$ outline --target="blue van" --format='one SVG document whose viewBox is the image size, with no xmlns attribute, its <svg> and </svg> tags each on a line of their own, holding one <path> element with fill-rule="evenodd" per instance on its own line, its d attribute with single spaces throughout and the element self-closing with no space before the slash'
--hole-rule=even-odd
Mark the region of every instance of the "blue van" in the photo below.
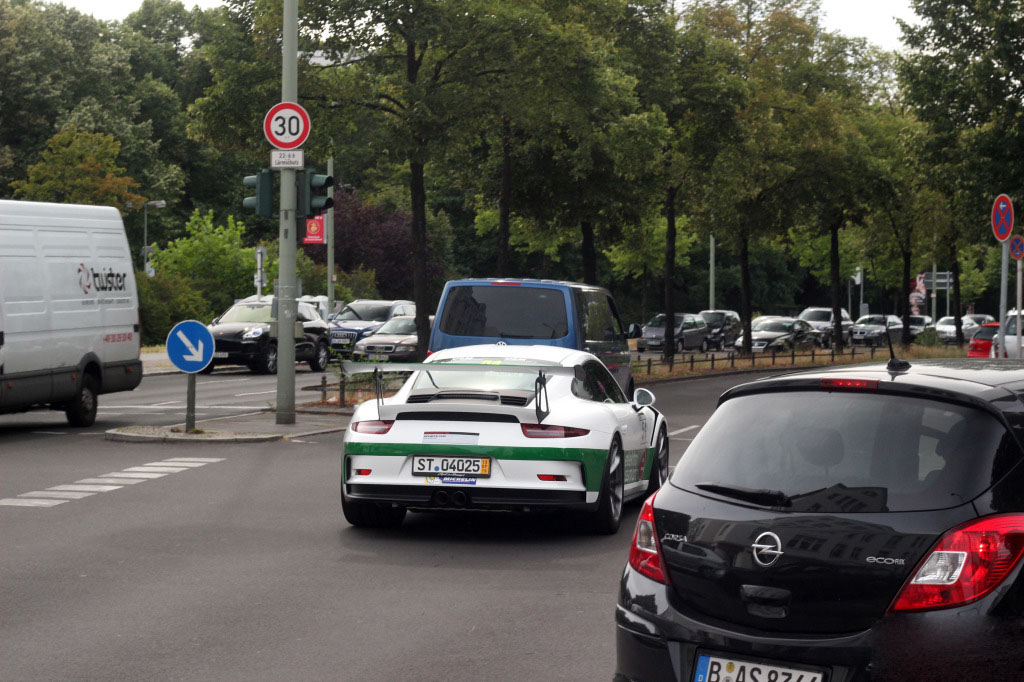
<svg viewBox="0 0 1024 682">
<path fill-rule="evenodd" d="M 428 349 L 430 353 L 453 347 L 502 342 L 511 345 L 549 345 L 587 351 L 600 358 L 632 400 L 634 389 L 626 335 L 612 296 L 605 288 L 572 282 L 530 279 L 464 279 L 447 282 L 441 296 L 431 333 Z"/>
</svg>

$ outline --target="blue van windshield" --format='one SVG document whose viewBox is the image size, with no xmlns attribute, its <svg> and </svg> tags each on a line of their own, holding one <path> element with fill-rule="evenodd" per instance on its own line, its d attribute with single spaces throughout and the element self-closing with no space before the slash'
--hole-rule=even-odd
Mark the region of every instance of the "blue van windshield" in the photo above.
<svg viewBox="0 0 1024 682">
<path fill-rule="evenodd" d="M 518 286 L 483 285 L 479 286 L 454 286 L 449 290 L 439 328 L 443 333 L 455 336 L 466 336 L 520 339 L 553 339 L 565 337 L 569 332 L 565 298 L 562 290 L 550 288 Z"/>
</svg>

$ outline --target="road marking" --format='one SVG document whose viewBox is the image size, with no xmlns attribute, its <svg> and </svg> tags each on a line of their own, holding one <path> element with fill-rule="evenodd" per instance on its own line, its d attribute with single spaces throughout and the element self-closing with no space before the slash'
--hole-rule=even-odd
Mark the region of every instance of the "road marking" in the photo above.
<svg viewBox="0 0 1024 682">
<path fill-rule="evenodd" d="M 128 478 L 151 479 L 163 477 L 168 474 L 162 473 L 147 473 L 125 472 L 115 472 L 102 475 L 102 477 L 124 477 Z"/>
<path fill-rule="evenodd" d="M 700 428 L 700 425 L 690 425 L 692 426 L 685 427 L 668 433 L 668 436 L 671 437 L 681 433 L 687 432 L 696 429 Z"/>
<path fill-rule="evenodd" d="M 165 461 L 163 462 L 157 462 L 149 463 L 142 466 L 149 467 L 167 467 L 172 464 L 176 467 L 182 467 L 191 468 L 205 466 L 206 462 L 192 462 L 176 461 L 172 463 Z"/>
<path fill-rule="evenodd" d="M 239 394 L 235 394 L 234 397 L 241 397 L 255 395 L 261 395 L 275 393 L 278 391 L 274 390 L 258 392 L 252 392 Z"/>
<path fill-rule="evenodd" d="M 224 458 L 212 458 L 190 457 L 181 457 L 177 458 L 171 458 L 164 461 L 169 462 L 178 462 L 182 463 L 191 462 L 214 463 L 224 461 Z"/>
<path fill-rule="evenodd" d="M 71 499 L 79 499 L 97 494 L 93 492 L 56 491 L 36 491 L 19 495 L 19 497 L 26 498 L 48 498 Z"/>
<path fill-rule="evenodd" d="M 43 431 L 32 431 L 30 432 L 36 434 L 51 435 L 67 435 L 66 432 Z"/>
<path fill-rule="evenodd" d="M 187 470 L 187 467 L 175 467 L 161 466 L 155 467 L 140 466 L 136 467 L 130 467 L 123 470 L 127 472 L 150 472 L 173 473 L 178 473 Z"/>
<path fill-rule="evenodd" d="M 65 499 L 43 499 L 21 498 L 6 498 L 0 500 L 0 505 L 9 506 L 42 507 L 52 507 L 69 501 Z"/>
<path fill-rule="evenodd" d="M 81 484 L 116 484 L 120 486 L 142 482 L 146 479 L 126 478 L 88 478 L 77 481 L 76 483 Z"/>
<path fill-rule="evenodd" d="M 57 485 L 46 490 L 63 491 L 90 492 L 107 492 L 118 489 L 122 486 L 116 485 L 79 484 Z"/>
<path fill-rule="evenodd" d="M 87 436 L 101 436 L 105 435 L 105 431 L 97 431 L 95 432 L 79 432 L 78 435 Z M 106 415 L 109 416 L 114 416 L 112 415 Z"/>
<path fill-rule="evenodd" d="M 166 411 L 173 410 L 181 410 L 185 406 L 168 406 L 146 405 L 123 405 L 119 406 L 100 406 L 97 408 L 102 410 L 121 409 L 158 410 Z M 250 405 L 197 405 L 195 409 L 221 410 L 219 409 L 230 410 L 240 409 L 243 410 L 252 410 L 254 406 Z M 237 417 L 243 415 L 233 415 Z"/>
<path fill-rule="evenodd" d="M 157 407 L 158 406 L 163 406 L 170 405 L 179 404 L 183 401 L 173 400 L 171 401 L 167 401 L 159 403 L 152 404 L 151 406 Z"/>
</svg>

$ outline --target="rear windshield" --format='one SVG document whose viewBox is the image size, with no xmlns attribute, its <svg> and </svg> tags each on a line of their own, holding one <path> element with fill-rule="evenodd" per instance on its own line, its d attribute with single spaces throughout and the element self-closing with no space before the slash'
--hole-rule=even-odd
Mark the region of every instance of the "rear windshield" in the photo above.
<svg viewBox="0 0 1024 682">
<path fill-rule="evenodd" d="M 984 326 L 972 337 L 979 340 L 990 340 L 994 339 L 998 331 L 998 326 Z M 1011 325 L 1008 324 L 1008 334 L 1015 334 L 1015 320 L 1011 330 Z"/>
<path fill-rule="evenodd" d="M 681 459 L 671 478 L 672 485 L 706 495 L 709 486 L 784 494 L 789 503 L 771 503 L 789 511 L 841 513 L 931 510 L 958 506 L 980 495 L 1020 458 L 1008 433 L 994 417 L 977 409 L 930 400 L 869 393 L 809 391 L 739 396 L 723 403 L 704 426 Z M 766 498 L 786 499 L 774 493 Z"/>
<path fill-rule="evenodd" d="M 817 311 L 805 311 L 801 313 L 798 319 L 814 322 L 829 321 L 831 318 L 831 311 L 825 310 L 819 310 Z"/>
<path fill-rule="evenodd" d="M 562 290 L 540 287 L 485 285 L 481 286 L 455 286 L 450 289 L 445 303 L 440 329 L 443 333 L 458 336 L 466 336 L 535 339 L 555 339 L 567 336 L 569 331 L 565 298 Z"/>
<path fill-rule="evenodd" d="M 725 313 L 707 312 L 699 313 L 703 319 L 709 324 L 720 324 L 724 321 L 725 317 Z"/>
</svg>

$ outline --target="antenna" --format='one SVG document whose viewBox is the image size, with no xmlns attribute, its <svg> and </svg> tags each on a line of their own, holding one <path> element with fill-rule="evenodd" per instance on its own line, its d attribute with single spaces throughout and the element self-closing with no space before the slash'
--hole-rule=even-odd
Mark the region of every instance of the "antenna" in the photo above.
<svg viewBox="0 0 1024 682">
<path fill-rule="evenodd" d="M 886 369 L 891 372 L 904 372 L 910 368 L 911 364 L 905 360 L 896 357 L 893 346 L 891 337 L 888 331 L 888 320 L 884 318 L 885 330 L 885 334 L 890 352 L 890 359 L 886 365 Z"/>
</svg>

